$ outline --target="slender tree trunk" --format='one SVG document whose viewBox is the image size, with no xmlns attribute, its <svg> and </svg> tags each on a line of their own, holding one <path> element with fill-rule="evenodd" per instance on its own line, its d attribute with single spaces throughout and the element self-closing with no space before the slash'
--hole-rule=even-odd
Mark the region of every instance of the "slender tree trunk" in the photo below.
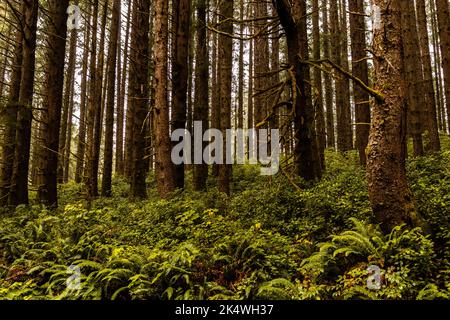
<svg viewBox="0 0 450 320">
<path fill-rule="evenodd" d="M 70 105 L 71 103 L 70 99 L 72 95 L 74 88 L 75 77 L 76 57 L 77 45 L 78 33 L 75 28 L 70 32 L 69 49 L 69 56 L 65 81 L 65 86 L 63 100 L 63 104 L 61 120 L 59 152 L 60 157 L 58 163 L 58 183 L 64 183 L 64 169 L 66 141 L 69 112 Z"/>
<path fill-rule="evenodd" d="M 220 93 L 220 126 L 223 136 L 223 164 L 219 165 L 219 178 L 218 176 L 219 190 L 224 193 L 230 194 L 231 190 L 230 186 L 231 182 L 232 166 L 226 163 L 227 155 L 226 157 L 227 152 L 231 152 L 226 142 L 226 133 L 227 129 L 231 129 L 231 94 L 232 90 L 233 44 L 232 38 L 224 35 L 219 35 L 219 61 L 220 75 L 219 79 Z M 229 19 L 233 18 L 233 0 L 222 0 L 219 5 L 219 11 L 220 13 L 219 22 L 222 32 L 229 34 L 233 34 L 233 24 Z"/>
<path fill-rule="evenodd" d="M 250 130 L 255 127 L 254 122 L 254 97 L 253 99 L 254 90 L 253 92 L 254 83 L 253 79 L 254 75 L 254 40 L 251 38 L 249 46 L 250 46 L 249 51 L 249 66 L 248 89 L 248 105 L 247 107 L 248 111 L 247 124 L 247 128 Z M 249 154 L 253 151 L 254 145 L 250 145 L 251 140 L 249 138 L 247 145 L 247 154 Z M 252 11 L 253 6 L 249 3 L 249 14 L 248 19 L 252 19 L 253 16 Z M 253 25 L 250 21 L 249 30 L 250 35 L 253 31 Z"/>
<path fill-rule="evenodd" d="M 188 71 L 189 41 L 189 37 L 190 7 L 190 0 L 174 0 L 174 11 L 172 16 L 174 17 L 173 25 L 175 38 L 174 41 L 173 60 L 172 71 L 172 130 L 186 129 L 187 99 Z M 175 165 L 175 185 L 177 189 L 184 189 L 184 164 Z"/>
<path fill-rule="evenodd" d="M 267 1 L 263 0 L 259 0 L 255 2 L 255 16 L 258 20 L 254 22 L 254 32 L 259 35 L 255 39 L 254 56 L 255 54 L 254 67 L 254 77 L 255 93 L 260 93 L 268 87 L 266 73 L 270 71 L 269 52 L 269 43 L 267 34 L 267 20 L 264 18 L 268 16 Z M 255 97 L 254 114 L 255 124 L 259 124 L 266 118 L 268 111 L 267 95 L 263 94 L 259 94 Z"/>
<path fill-rule="evenodd" d="M 20 91 L 20 86 L 22 69 L 21 69 L 23 54 L 22 32 L 19 28 L 16 32 L 15 39 L 16 46 L 14 50 L 14 56 L 12 66 L 11 76 L 9 84 L 9 96 L 4 110 L 1 110 L 1 119 L 5 126 L 4 129 L 1 161 L 0 174 L 0 205 L 5 206 L 8 202 L 11 186 L 11 181 L 13 173 L 14 163 L 14 155 L 16 139 L 17 116 Z"/>
<path fill-rule="evenodd" d="M 364 15 L 364 0 L 349 0 L 350 21 L 351 35 L 352 65 L 353 63 L 352 71 L 353 75 L 368 85 L 369 83 L 369 79 L 366 48 L 366 25 Z M 368 139 L 369 135 L 371 118 L 370 111 L 369 96 L 366 91 L 365 91 L 355 84 L 353 87 L 354 92 L 356 131 L 356 147 L 359 153 L 360 164 L 365 167 L 367 162 L 366 159 L 366 150 L 368 143 Z"/>
<path fill-rule="evenodd" d="M 438 27 L 439 31 L 441 52 L 442 60 L 442 65 L 444 76 L 444 93 L 446 102 L 446 106 L 449 131 L 450 131 L 450 20 L 449 5 L 448 0 L 436 0 L 437 13 Z"/>
<path fill-rule="evenodd" d="M 12 205 L 29 204 L 28 191 L 28 181 L 32 120 L 33 91 L 34 83 L 35 64 L 36 34 L 39 4 L 37 0 L 24 0 L 22 3 L 22 16 L 23 36 L 22 40 L 23 54 L 21 80 L 17 120 L 16 143 L 13 174 L 11 184 L 11 191 L 9 201 Z"/>
<path fill-rule="evenodd" d="M 325 157 L 326 137 L 325 126 L 324 109 L 323 100 L 322 81 L 322 77 L 321 70 L 315 67 L 314 72 L 314 84 L 315 98 L 316 120 L 316 124 L 317 140 L 320 162 L 322 169 L 326 168 L 325 167 Z M 312 6 L 313 14 L 312 18 L 313 22 L 313 56 L 315 60 L 320 60 L 321 56 L 320 30 L 319 19 L 320 14 L 319 7 L 319 0 L 313 0 Z"/>
<path fill-rule="evenodd" d="M 102 184 L 102 195 L 106 197 L 112 196 L 112 182 L 113 160 L 113 146 L 114 124 L 114 109 L 115 95 L 117 56 L 119 35 L 121 8 L 121 0 L 114 0 L 113 4 L 110 36 L 108 52 L 108 65 L 109 67 L 107 77 L 107 89 L 105 117 L 105 134 L 104 157 L 103 175 Z"/>
<path fill-rule="evenodd" d="M 428 34 L 427 19 L 425 5 L 425 0 L 416 0 L 416 7 L 418 27 L 420 38 L 421 57 L 422 61 L 424 81 L 423 88 L 425 92 L 424 96 L 426 105 L 426 116 L 425 114 L 426 125 L 429 135 L 429 142 L 426 146 L 427 151 L 436 152 L 440 151 L 440 144 L 439 131 L 437 119 L 436 101 L 434 92 L 432 68 L 430 52 L 430 46 Z"/>
<path fill-rule="evenodd" d="M 96 104 L 97 86 L 97 47 L 98 14 L 99 4 L 96 0 L 93 5 L 93 14 L 91 47 L 90 60 L 89 98 L 89 101 L 86 119 L 87 136 L 86 143 L 87 150 L 86 155 L 86 164 L 84 170 L 84 182 L 86 186 L 88 200 L 93 196 L 93 185 L 92 176 L 93 166 L 92 151 L 94 139 L 94 129 Z"/>
<path fill-rule="evenodd" d="M 63 138 L 66 140 L 65 145 L 66 145 L 65 149 L 64 160 L 64 169 L 63 182 L 66 183 L 69 181 L 69 177 L 71 148 L 72 134 L 73 123 L 72 116 L 73 118 L 74 104 L 74 90 L 72 90 L 71 93 L 69 109 L 69 115 L 67 127 L 67 135 Z"/>
<path fill-rule="evenodd" d="M 123 65 L 121 77 L 120 92 L 118 96 L 119 102 L 118 100 L 117 123 L 117 128 L 116 151 L 116 172 L 121 176 L 125 175 L 124 152 L 124 124 L 125 110 L 124 110 L 126 91 L 126 84 L 128 69 L 129 60 L 128 53 L 129 36 L 130 30 L 131 21 L 132 5 L 132 1 L 130 0 L 128 2 L 128 8 L 126 29 L 124 49 L 123 60 Z M 119 57 L 121 56 L 119 52 Z"/>
<path fill-rule="evenodd" d="M 88 84 L 89 52 L 89 42 L 91 35 L 91 30 L 94 23 L 94 32 L 96 32 L 96 23 L 91 17 L 92 6 L 88 4 L 87 8 L 86 19 L 87 29 L 85 34 L 84 43 L 83 63 L 82 70 L 82 76 L 80 90 L 80 113 L 79 128 L 77 144 L 77 154 L 75 174 L 75 183 L 82 183 L 84 162 L 86 146 L 86 126 L 87 100 L 88 96 L 87 92 Z M 91 58 L 91 64 L 92 62 L 92 56 Z M 92 77 L 92 73 L 90 76 Z"/>
<path fill-rule="evenodd" d="M 408 130 L 413 139 L 414 156 L 422 156 L 424 152 L 422 132 L 423 132 L 422 123 L 423 114 L 422 109 L 425 104 L 423 88 L 423 80 L 422 65 L 419 48 L 420 48 L 417 30 L 414 7 L 407 1 L 401 1 L 402 15 L 402 32 L 404 51 L 404 61 L 405 65 L 404 69 L 408 87 Z"/>
<path fill-rule="evenodd" d="M 212 94 L 211 99 L 211 127 L 215 129 L 220 129 L 220 98 L 219 73 L 218 58 L 219 54 L 218 45 L 218 36 L 216 32 L 211 32 L 212 44 L 212 81 L 211 90 Z M 218 165 L 214 164 L 212 167 L 212 176 L 217 177 L 219 173 Z M 212 22 L 215 26 L 218 22 L 217 18 L 218 14 L 216 12 L 213 16 Z M 218 7 L 219 0 L 215 0 L 215 7 Z"/>
<path fill-rule="evenodd" d="M 331 76 L 327 73 L 324 78 L 325 90 L 326 127 L 327 141 L 327 148 L 335 149 L 336 146 L 334 112 L 333 107 L 333 89 L 332 80 Z M 327 0 L 322 1 L 323 10 L 322 8 L 323 18 L 323 46 L 324 56 L 331 59 L 330 44 L 330 34 L 327 3 L 329 2 Z"/>
<path fill-rule="evenodd" d="M 342 85 L 342 90 L 344 95 L 343 100 L 342 118 L 343 124 L 345 144 L 344 151 L 353 150 L 353 140 L 352 117 L 352 113 L 350 101 L 350 83 L 349 79 L 345 78 L 341 81 Z M 349 52 L 348 37 L 347 0 L 342 0 L 340 3 L 340 24 L 342 47 L 342 66 L 345 71 L 349 71 Z"/>
<path fill-rule="evenodd" d="M 237 121 L 237 129 L 244 129 L 244 111 L 243 113 L 244 107 L 244 41 L 241 39 L 239 42 L 239 65 L 238 90 L 238 94 L 237 115 L 236 113 Z M 244 18 L 244 1 L 240 0 L 239 10 L 240 20 L 242 21 Z M 244 28 L 244 24 L 245 23 L 241 22 L 240 27 L 240 34 L 243 38 Z"/>
<path fill-rule="evenodd" d="M 445 97 L 444 90 L 442 72 L 440 48 L 436 12 L 435 2 L 433 0 L 429 2 L 431 14 L 432 29 L 434 58 L 434 71 L 436 75 L 436 97 L 439 109 L 439 113 L 441 116 L 441 129 L 447 132 L 445 107 L 444 95 Z"/>
<path fill-rule="evenodd" d="M 347 91 L 348 79 L 338 78 L 340 79 L 335 79 L 336 101 L 337 125 L 337 140 L 338 150 L 341 152 L 345 152 L 352 149 L 351 132 L 351 127 L 350 118 L 348 118 Z M 332 59 L 336 64 L 342 66 L 345 70 L 345 63 L 343 45 L 347 41 L 343 41 L 343 29 L 341 26 L 339 10 L 339 1 L 330 1 L 331 35 L 332 43 L 331 50 Z"/>
<path fill-rule="evenodd" d="M 130 85 L 129 89 L 130 101 L 133 105 L 134 114 L 133 121 L 133 142 L 131 184 L 131 195 L 136 198 L 144 198 L 147 196 L 146 187 L 146 177 L 148 172 L 145 160 L 145 149 L 146 143 L 145 139 L 147 133 L 144 129 L 147 116 L 149 111 L 148 107 L 149 99 L 149 38 L 150 26 L 149 22 L 150 8 L 150 0 L 135 0 L 136 20 L 136 24 L 132 26 L 131 36 L 136 49 L 135 58 L 131 60 L 130 69 Z"/>
<path fill-rule="evenodd" d="M 100 158 L 100 150 L 103 125 L 103 116 L 105 107 L 106 85 L 105 73 L 107 74 L 110 67 L 106 64 L 106 71 L 104 63 L 105 55 L 104 53 L 106 36 L 106 27 L 108 15 L 108 5 L 109 1 L 105 1 L 103 8 L 100 37 L 99 50 L 96 82 L 96 94 L 94 124 L 94 131 L 93 142 L 91 152 L 91 158 L 92 160 L 90 170 L 90 180 L 91 184 L 89 189 L 90 193 L 90 197 L 96 197 L 99 195 L 98 188 L 99 164 Z"/>
<path fill-rule="evenodd" d="M 309 54 L 307 32 L 307 11 L 306 2 L 303 0 L 292 1 L 291 7 L 284 0 L 274 0 L 274 5 L 286 34 L 288 50 L 288 62 L 291 67 L 290 72 L 294 90 L 292 89 L 294 113 L 294 162 L 297 174 L 308 182 L 320 178 L 321 174 L 320 164 L 318 154 L 315 154 L 316 146 L 314 123 L 314 112 L 311 95 L 310 72 L 309 65 L 305 63 L 301 63 L 300 59 L 306 61 L 309 59 Z"/>
<path fill-rule="evenodd" d="M 197 43 L 195 56 L 197 61 L 195 69 L 195 99 L 193 121 L 202 123 L 202 129 L 201 136 L 208 128 L 208 101 L 209 103 L 208 90 L 209 67 L 208 60 L 207 35 L 206 13 L 207 5 L 206 0 L 197 0 L 197 22 L 196 43 Z M 206 189 L 206 185 L 208 174 L 208 167 L 206 163 L 204 163 L 203 159 L 198 159 L 202 161 L 199 165 L 196 160 L 193 168 L 194 188 L 197 191 L 202 191 Z M 206 146 L 204 141 L 202 151 Z M 196 132 L 195 134 L 200 134 Z"/>
<path fill-rule="evenodd" d="M 176 188 L 174 177 L 174 171 L 173 164 L 171 160 L 171 142 L 170 137 L 169 114 L 170 113 L 167 94 L 167 82 L 168 74 L 167 63 L 168 23 L 168 0 L 157 0 L 154 2 L 155 6 L 155 82 L 156 83 L 155 94 L 154 118 L 155 124 L 156 174 L 159 194 L 163 197 L 168 197 Z"/>
<path fill-rule="evenodd" d="M 44 126 L 41 131 L 42 137 L 42 146 L 39 152 L 40 161 L 38 179 L 38 199 L 40 203 L 49 206 L 58 206 L 57 187 L 58 152 L 59 148 L 61 115 L 61 107 L 63 100 L 64 78 L 64 66 L 67 31 L 67 9 L 69 4 L 69 0 L 48 0 L 48 19 L 47 29 L 48 33 L 46 58 L 47 62 L 46 73 L 46 79 L 47 87 L 43 102 L 43 111 L 42 113 Z M 67 76 L 71 78 L 72 74 Z M 68 79 L 67 82 L 73 82 Z"/>
<path fill-rule="evenodd" d="M 375 89 L 385 96 L 384 101 L 376 101 L 373 106 L 373 120 L 369 140 L 367 176 L 369 188 L 369 194 L 375 216 L 381 225 L 382 230 L 387 233 L 394 227 L 404 223 L 413 225 L 414 208 L 407 182 L 405 164 L 407 139 L 406 134 L 406 110 L 407 92 L 404 74 L 401 14 L 400 1 L 380 0 L 372 0 L 373 4 L 381 14 L 380 25 L 374 27 L 374 56 L 383 58 L 375 58 Z"/>
</svg>

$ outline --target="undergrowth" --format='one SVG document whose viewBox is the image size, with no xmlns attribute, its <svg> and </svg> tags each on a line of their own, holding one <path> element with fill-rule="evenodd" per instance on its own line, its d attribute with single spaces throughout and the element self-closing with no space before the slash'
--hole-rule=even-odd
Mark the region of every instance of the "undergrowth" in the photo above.
<svg viewBox="0 0 450 320">
<path fill-rule="evenodd" d="M 327 172 L 322 181 L 313 186 L 297 180 L 300 191 L 282 175 L 270 178 L 258 176 L 258 168 L 245 166 L 234 169 L 233 195 L 229 198 L 219 193 L 211 180 L 208 193 L 197 193 L 189 189 L 170 200 L 159 200 L 156 195 L 154 180 L 150 177 L 150 199 L 134 203 L 127 198 L 128 185 L 118 178 L 114 181 L 114 197 L 98 199 L 88 206 L 82 198 L 83 187 L 73 183 L 60 187 L 60 209 L 51 212 L 40 206 L 20 207 L 13 212 L 5 210 L 0 213 L 0 299 L 270 299 L 450 299 L 450 151 L 439 154 L 411 160 L 408 164 L 408 175 L 418 210 L 431 227 L 426 235 L 421 229 L 409 230 L 400 225 L 388 235 L 382 234 L 375 222 L 370 207 L 363 170 L 357 165 L 355 154 L 342 155 L 332 152 L 327 153 Z M 380 290 L 372 290 L 367 287 L 369 265 L 375 265 L 382 269 Z M 74 266 L 81 271 L 80 286 L 77 290 L 66 285 Z"/>
</svg>

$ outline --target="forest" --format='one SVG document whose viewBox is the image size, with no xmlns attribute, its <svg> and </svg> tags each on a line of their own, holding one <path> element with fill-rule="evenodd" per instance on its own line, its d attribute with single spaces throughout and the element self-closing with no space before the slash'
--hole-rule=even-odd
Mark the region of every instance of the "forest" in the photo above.
<svg viewBox="0 0 450 320">
<path fill-rule="evenodd" d="M 443 0 L 0 0 L 0 300 L 423 300 L 450 300 L 450 1 Z"/>
</svg>

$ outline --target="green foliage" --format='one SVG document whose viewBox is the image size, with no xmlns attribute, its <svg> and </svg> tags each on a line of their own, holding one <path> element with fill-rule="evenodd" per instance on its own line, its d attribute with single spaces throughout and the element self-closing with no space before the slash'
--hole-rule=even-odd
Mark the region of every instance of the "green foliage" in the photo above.
<svg viewBox="0 0 450 320">
<path fill-rule="evenodd" d="M 424 299 L 448 299 L 450 278 L 450 181 L 450 152 L 412 160 L 408 164 L 408 174 L 418 210 L 429 226 L 429 235 L 419 229 L 409 230 L 400 226 L 387 235 L 381 233 L 371 212 L 363 170 L 357 164 L 357 155 L 352 152 L 345 155 L 327 151 L 327 171 L 321 182 L 313 185 L 296 180 L 301 189 L 293 188 L 283 175 L 268 178 L 259 176 L 259 168 L 248 166 L 237 167 L 234 171 L 233 195 L 229 197 L 218 192 L 212 178 L 208 183 L 209 191 L 201 194 L 188 189 L 169 200 L 161 200 L 157 197 L 154 178 L 149 176 L 149 200 L 132 202 L 128 198 L 128 183 L 118 179 L 113 182 L 113 198 L 101 198 L 88 205 L 83 199 L 83 187 L 74 183 L 60 186 L 61 208 L 51 212 L 40 206 L 19 207 L 13 212 L 3 211 L 0 223 L 0 299 L 66 299 L 75 300 L 92 299 L 119 300 L 142 299 Z M 371 290 L 367 288 L 368 265 L 378 265 L 382 271 L 382 286 L 380 290 Z M 76 290 L 67 286 L 71 265 L 81 269 L 80 287 Z"/>
</svg>

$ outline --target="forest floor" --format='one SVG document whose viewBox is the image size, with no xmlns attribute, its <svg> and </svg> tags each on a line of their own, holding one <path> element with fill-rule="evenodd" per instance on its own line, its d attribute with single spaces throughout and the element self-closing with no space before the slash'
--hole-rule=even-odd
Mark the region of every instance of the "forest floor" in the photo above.
<svg viewBox="0 0 450 320">
<path fill-rule="evenodd" d="M 321 182 L 312 186 L 296 180 L 300 190 L 296 188 L 282 175 L 272 178 L 260 177 L 259 168 L 244 166 L 234 168 L 233 196 L 229 198 L 219 193 L 211 180 L 209 192 L 199 193 L 189 189 L 170 200 L 159 200 L 153 176 L 149 178 L 149 200 L 134 202 L 128 198 L 128 186 L 124 181 L 114 180 L 114 197 L 97 199 L 88 210 L 83 197 L 83 186 L 72 183 L 60 187 L 60 209 L 51 212 L 39 206 L 20 207 L 14 212 L 4 211 L 0 223 L 0 299 L 341 299 L 450 299 L 450 150 L 450 139 L 443 137 L 443 152 L 437 155 L 408 160 L 408 176 L 418 212 L 429 225 L 427 235 L 419 229 L 408 230 L 400 226 L 387 236 L 380 232 L 370 209 L 364 172 L 357 164 L 356 154 L 342 155 L 327 151 L 327 172 Z M 381 268 L 380 289 L 368 288 L 368 266 Z"/>
</svg>

